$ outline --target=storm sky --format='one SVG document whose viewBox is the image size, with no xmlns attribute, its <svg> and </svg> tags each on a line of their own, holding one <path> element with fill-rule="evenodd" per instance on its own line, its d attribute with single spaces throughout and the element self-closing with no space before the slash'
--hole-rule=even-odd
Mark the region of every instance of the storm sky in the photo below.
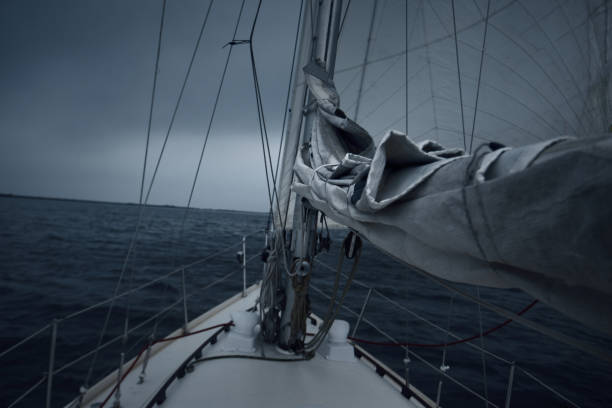
<svg viewBox="0 0 612 408">
<path fill-rule="evenodd" d="M 492 0 L 486 48 L 482 54 L 487 0 L 460 1 L 456 11 L 457 39 L 453 41 L 453 15 L 450 1 L 352 0 L 340 39 L 335 79 L 343 109 L 354 119 L 362 62 L 372 26 L 367 73 L 364 78 L 358 122 L 378 140 L 390 127 L 407 133 L 416 141 L 431 139 L 450 147 L 464 147 L 466 136 L 473 135 L 476 144 L 493 140 L 514 146 L 567 134 L 583 137 L 609 128 L 611 107 L 607 54 L 612 56 L 612 41 L 604 41 L 607 14 L 600 0 L 517 2 L 513 0 Z M 138 202 L 162 0 L 3 0 L 0 9 L 0 192 L 18 194 L 124 202 Z M 194 207 L 266 211 L 268 200 L 248 45 L 235 46 L 192 203 Z M 242 0 L 215 0 L 149 201 L 153 204 L 186 205 L 227 52 Z M 301 0 L 264 0 L 253 42 L 273 157 L 278 147 Z M 146 179 L 151 177 L 209 1 L 205 0 L 168 0 L 164 28 Z M 247 0 L 236 39 L 248 39 L 258 0 Z M 401 53 L 408 48 L 408 59 Z"/>
<path fill-rule="evenodd" d="M 162 1 L 30 1 L 14 0 L 0 3 L 0 61 L 0 192 L 7 193 L 137 203 L 144 152 L 147 122 Z M 267 201 L 261 146 L 258 132 L 255 100 L 247 45 L 234 49 L 193 203 L 194 207 L 265 210 Z M 241 1 L 215 1 L 176 120 L 150 199 L 150 203 L 185 205 L 228 48 L 222 48 L 231 38 Z M 209 1 L 168 0 L 151 137 L 149 176 L 160 149 Z M 256 33 L 255 50 L 273 152 L 277 149 L 300 1 L 264 1 Z M 257 5 L 257 1 L 247 1 L 237 38 L 247 38 Z"/>
</svg>

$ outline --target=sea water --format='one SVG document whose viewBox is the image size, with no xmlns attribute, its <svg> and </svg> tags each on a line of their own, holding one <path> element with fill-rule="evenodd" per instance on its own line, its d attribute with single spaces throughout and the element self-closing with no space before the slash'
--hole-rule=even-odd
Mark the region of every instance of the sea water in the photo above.
<svg viewBox="0 0 612 408">
<path fill-rule="evenodd" d="M 131 359 L 151 337 L 160 338 L 182 326 L 184 318 L 180 272 L 115 302 L 102 343 L 119 338 L 97 354 L 94 366 L 93 355 L 71 364 L 74 360 L 97 347 L 109 308 L 109 303 L 68 320 L 62 318 L 131 288 L 138 287 L 179 267 L 206 257 L 211 258 L 185 271 L 188 319 L 194 318 L 242 289 L 242 276 L 236 253 L 241 247 L 242 236 L 247 234 L 247 278 L 250 285 L 261 278 L 262 264 L 259 254 L 264 246 L 263 230 L 268 214 L 212 210 L 148 207 L 140 214 L 140 227 L 127 264 L 123 267 L 137 224 L 140 209 L 135 205 L 11 197 L 0 197 L 0 353 L 58 318 L 54 372 L 52 406 L 62 406 L 73 399 L 88 376 L 90 385 L 119 366 L 121 351 Z M 612 365 L 536 333 L 513 322 L 472 344 L 482 345 L 492 354 L 484 354 L 465 344 L 433 348 L 411 347 L 409 370 L 411 383 L 435 400 L 439 388 L 442 406 L 484 406 L 484 402 L 464 387 L 489 398 L 494 404 L 505 406 L 511 362 L 516 362 L 511 397 L 512 407 L 564 407 L 573 405 L 550 392 L 524 372 L 532 374 L 579 406 L 588 407 L 612 406 Z M 429 279 L 396 262 L 365 242 L 353 285 L 344 304 L 358 314 L 370 286 L 375 288 L 355 337 L 380 342 L 389 340 L 367 324 L 372 323 L 397 341 L 424 344 L 448 343 L 446 334 L 422 321 L 420 316 L 464 338 L 496 326 L 506 319 L 452 294 Z M 0 360 L 0 407 L 5 407 L 39 381 L 40 385 L 16 406 L 31 407 L 44 406 L 46 379 L 49 363 L 51 331 L 46 330 Z M 586 328 L 538 302 L 524 317 L 612 352 L 612 342 L 593 329 Z M 333 229 L 331 250 L 320 255 L 318 260 L 333 269 L 315 263 L 311 283 L 327 294 L 331 294 L 340 245 L 347 231 Z M 534 300 L 520 291 L 480 288 L 481 298 L 517 312 Z M 364 347 L 403 376 L 405 350 L 398 347 L 368 345 Z M 314 290 L 310 291 L 312 310 L 322 316 L 328 308 L 328 299 Z M 356 315 L 343 309 L 339 316 L 354 326 Z M 149 318 L 175 302 L 176 307 L 143 325 Z M 447 372 L 459 384 L 439 374 L 443 356 Z M 235 270 L 232 276 L 211 288 L 205 286 Z M 460 285 L 462 289 L 476 295 L 476 287 Z M 130 333 L 125 340 L 121 338 L 127 320 Z M 400 308 L 381 297 L 379 292 L 398 303 Z M 346 272 L 353 262 L 345 260 Z M 116 285 L 123 269 L 122 283 Z"/>
</svg>

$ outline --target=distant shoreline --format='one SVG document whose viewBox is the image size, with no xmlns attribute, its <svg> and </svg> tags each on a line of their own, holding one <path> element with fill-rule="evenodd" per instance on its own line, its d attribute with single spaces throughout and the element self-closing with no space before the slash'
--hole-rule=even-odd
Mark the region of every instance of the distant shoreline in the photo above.
<svg viewBox="0 0 612 408">
<path fill-rule="evenodd" d="M 83 199 L 67 198 L 55 197 L 35 196 L 6 193 L 0 193 L 0 198 L 36 199 L 41 200 L 63 201 L 70 202 L 75 202 L 97 204 L 110 204 L 115 205 L 138 206 L 138 203 L 124 202 L 115 202 L 99 200 Z M 267 214 L 265 212 L 257 211 L 234 210 L 230 209 L 221 209 L 205 208 L 193 207 L 192 209 L 208 211 L 222 212 L 241 213 L 263 215 Z M 147 204 L 147 207 L 159 207 L 179 209 L 183 209 L 187 207 L 165 204 Z"/>
</svg>

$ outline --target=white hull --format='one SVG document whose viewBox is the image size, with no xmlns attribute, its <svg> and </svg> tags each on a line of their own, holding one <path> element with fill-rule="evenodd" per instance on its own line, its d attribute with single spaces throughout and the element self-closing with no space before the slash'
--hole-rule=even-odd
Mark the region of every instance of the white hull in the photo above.
<svg viewBox="0 0 612 408">
<path fill-rule="evenodd" d="M 155 400 L 163 400 L 163 407 L 289 407 L 319 408 L 334 407 L 406 407 L 435 406 L 435 404 L 416 389 L 410 387 L 411 396 L 407 398 L 404 394 L 408 394 L 402 378 L 362 349 L 357 346 L 354 361 L 333 361 L 324 357 L 319 350 L 312 359 L 299 361 L 265 361 L 262 357 L 276 359 L 295 359 L 300 356 L 283 354 L 274 346 L 255 341 L 255 351 L 232 351 L 227 349 L 233 328 L 227 333 L 221 328 L 159 344 L 153 347 L 143 383 L 138 383 L 144 359 L 140 359 L 123 381 L 120 388 L 120 407 L 144 407 L 155 406 Z M 230 321 L 232 312 L 244 311 L 253 307 L 259 295 L 259 285 L 252 285 L 244 298 L 238 294 L 190 322 L 188 330 L 192 332 Z M 82 407 L 96 407 L 104 401 L 117 383 L 117 372 L 113 372 L 92 387 L 84 397 Z M 184 376 L 176 377 L 177 370 L 201 346 L 206 343 L 202 349 L 201 358 L 210 360 L 195 363 Z M 104 407 L 112 407 L 116 399 L 113 394 Z M 308 332 L 316 332 L 317 328 L 309 323 Z M 129 360 L 124 366 L 124 373 L 133 363 Z M 168 337 L 182 334 L 181 328 Z M 210 339 L 216 335 L 217 341 L 212 345 Z"/>
</svg>

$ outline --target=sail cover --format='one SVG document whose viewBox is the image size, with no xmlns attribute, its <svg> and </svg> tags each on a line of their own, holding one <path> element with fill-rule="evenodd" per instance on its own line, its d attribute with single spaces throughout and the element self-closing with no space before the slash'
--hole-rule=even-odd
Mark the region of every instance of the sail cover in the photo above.
<svg viewBox="0 0 612 408">
<path fill-rule="evenodd" d="M 559 137 L 515 148 L 489 143 L 468 156 L 457 148 L 446 149 L 434 141 L 414 142 L 402 132 L 389 130 L 377 144 L 368 133 L 339 109 L 339 97 L 333 84 L 307 74 L 308 87 L 316 102 L 316 116 L 309 143 L 303 145 L 296 160 L 293 190 L 331 218 L 358 231 L 375 245 L 397 258 L 436 276 L 452 281 L 501 288 L 519 288 L 564 313 L 612 335 L 612 138 L 604 135 L 582 138 Z"/>
</svg>

